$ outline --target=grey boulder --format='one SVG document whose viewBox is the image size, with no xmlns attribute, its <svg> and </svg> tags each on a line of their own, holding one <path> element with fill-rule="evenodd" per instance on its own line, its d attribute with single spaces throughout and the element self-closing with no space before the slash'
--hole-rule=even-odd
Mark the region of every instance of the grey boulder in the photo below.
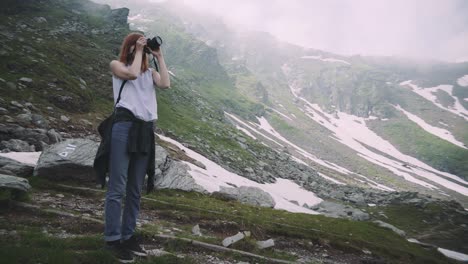
<svg viewBox="0 0 468 264">
<path fill-rule="evenodd" d="M 53 129 L 49 129 L 51 130 L 47 131 L 47 135 L 49 139 L 49 143 L 52 144 L 58 143 L 59 142 L 63 140 L 61 135 Z"/>
<path fill-rule="evenodd" d="M 36 151 L 42 151 L 45 145 L 55 143 L 61 140 L 61 136 L 56 132 L 52 129 L 48 131 L 45 129 L 35 128 L 37 129 L 25 128 L 20 126 L 14 125 L 8 125 L 0 124 L 0 141 L 2 141 L 2 144 L 0 144 L 0 149 L 8 149 L 11 151 L 34 151 L 34 147 Z M 32 147 L 29 145 L 33 145 Z"/>
<path fill-rule="evenodd" d="M 29 184 L 28 180 L 23 178 L 8 175 L 0 174 L 0 188 L 12 189 L 27 192 L 31 187 Z"/>
<path fill-rule="evenodd" d="M 256 243 L 259 249 L 270 248 L 268 247 L 273 247 L 275 244 L 273 239 L 267 239 L 269 240 L 261 241 L 257 241 Z"/>
<path fill-rule="evenodd" d="M 0 173 L 3 174 L 13 175 L 21 177 L 27 177 L 32 176 L 34 168 L 34 166 L 33 165 L 25 164 L 9 158 L 0 156 Z"/>
<path fill-rule="evenodd" d="M 31 152 L 35 151 L 35 146 L 31 145 L 29 145 L 29 143 L 22 140 L 16 139 L 8 139 L 10 140 L 1 141 L 0 144 L 0 149 L 5 150 L 16 152 Z"/>
<path fill-rule="evenodd" d="M 368 214 L 356 208 L 351 207 L 351 206 L 338 203 L 329 201 L 324 201 L 319 204 L 312 207 L 309 209 L 315 210 L 320 213 L 326 216 L 337 218 L 349 218 L 356 221 L 365 221 L 370 219 Z"/>
<path fill-rule="evenodd" d="M 32 118 L 31 122 L 36 126 L 40 128 L 47 129 L 49 125 L 49 122 L 41 115 L 36 114 L 32 114 L 31 118 Z"/>
<path fill-rule="evenodd" d="M 160 189 L 177 189 L 187 191 L 193 191 L 203 193 L 207 193 L 207 190 L 201 186 L 197 184 L 193 178 L 189 173 L 190 167 L 186 164 L 182 162 L 178 161 L 171 161 L 169 166 L 161 175 L 157 175 L 155 182 L 155 188 Z"/>
<path fill-rule="evenodd" d="M 162 147 L 158 145 L 156 145 L 155 148 L 155 162 L 156 168 L 160 169 L 161 171 L 164 170 L 167 160 L 168 154 L 166 150 Z"/>
<path fill-rule="evenodd" d="M 44 150 L 39 158 L 38 163 L 34 171 L 34 176 L 44 177 L 49 179 L 58 180 L 74 180 L 90 182 L 95 180 L 95 173 L 93 167 L 94 160 L 98 147 L 98 143 L 87 139 L 68 139 L 66 140 L 49 146 Z"/>
<path fill-rule="evenodd" d="M 21 113 L 23 114 L 18 114 L 16 117 L 16 121 L 23 126 L 26 126 L 31 124 L 32 120 L 32 114 L 30 113 Z"/>
<path fill-rule="evenodd" d="M 273 208 L 276 204 L 272 196 L 268 193 L 259 188 L 255 187 L 247 186 L 242 186 L 235 188 L 221 186 L 219 191 L 212 194 L 230 199 L 234 199 L 239 201 L 242 203 L 248 204 L 256 206 L 268 207 Z"/>
</svg>

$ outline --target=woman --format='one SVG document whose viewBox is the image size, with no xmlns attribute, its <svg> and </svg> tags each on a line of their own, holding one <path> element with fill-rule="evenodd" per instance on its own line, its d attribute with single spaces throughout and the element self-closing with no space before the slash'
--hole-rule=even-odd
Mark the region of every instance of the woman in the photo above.
<svg viewBox="0 0 468 264">
<path fill-rule="evenodd" d="M 113 89 L 115 102 L 117 99 L 122 82 L 126 81 L 123 88 L 120 100 L 116 106 L 116 113 L 112 129 L 109 158 L 109 180 L 105 203 L 105 229 L 104 233 L 107 249 L 111 250 L 118 258 L 120 262 L 129 263 L 134 261 L 133 254 L 146 256 L 146 252 L 142 249 L 134 235 L 136 221 L 140 207 L 141 190 L 147 171 L 154 171 L 150 164 L 154 164 L 154 143 L 153 124 L 157 117 L 156 93 L 153 84 L 160 88 L 167 89 L 170 85 L 169 75 L 161 49 L 151 51 L 146 45 L 146 39 L 143 35 L 136 33 L 131 33 L 124 40 L 121 47 L 119 60 L 114 60 L 109 64 L 113 75 Z M 157 58 L 160 68 L 160 73 L 149 67 L 148 59 L 145 50 L 150 50 L 152 55 Z M 122 197 L 125 197 L 125 207 L 121 215 Z"/>
</svg>

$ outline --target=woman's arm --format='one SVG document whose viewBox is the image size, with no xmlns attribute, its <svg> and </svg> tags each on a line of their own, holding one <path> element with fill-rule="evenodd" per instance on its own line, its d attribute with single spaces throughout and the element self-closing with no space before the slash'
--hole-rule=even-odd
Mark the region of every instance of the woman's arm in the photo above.
<svg viewBox="0 0 468 264">
<path fill-rule="evenodd" d="M 153 73 L 153 81 L 156 86 L 162 89 L 166 89 L 170 87 L 170 80 L 168 71 L 164 59 L 161 49 L 161 48 L 157 51 L 152 51 L 153 57 L 154 55 L 157 59 L 159 64 L 159 68 L 160 72 L 153 70 L 152 75 Z"/>
<path fill-rule="evenodd" d="M 125 80 L 135 80 L 139 76 L 141 72 L 141 68 L 143 53 L 143 49 L 146 44 L 146 39 L 142 36 L 136 43 L 136 49 L 134 59 L 130 67 L 127 68 L 122 62 L 115 60 L 111 61 L 110 66 L 112 73 L 119 78 Z"/>
</svg>

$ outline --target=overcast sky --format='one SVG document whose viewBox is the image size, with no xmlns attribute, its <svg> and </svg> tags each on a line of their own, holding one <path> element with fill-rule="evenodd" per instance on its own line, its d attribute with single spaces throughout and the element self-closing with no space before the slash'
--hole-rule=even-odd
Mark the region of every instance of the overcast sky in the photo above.
<svg viewBox="0 0 468 264">
<path fill-rule="evenodd" d="M 221 16 L 228 24 L 243 28 L 266 31 L 281 39 L 303 46 L 344 54 L 387 55 L 397 55 L 428 58 L 434 58 L 452 61 L 463 60 L 468 61 L 468 1 L 460 0 L 319 0 L 176 0 L 183 2 L 188 6 L 200 11 Z"/>
</svg>

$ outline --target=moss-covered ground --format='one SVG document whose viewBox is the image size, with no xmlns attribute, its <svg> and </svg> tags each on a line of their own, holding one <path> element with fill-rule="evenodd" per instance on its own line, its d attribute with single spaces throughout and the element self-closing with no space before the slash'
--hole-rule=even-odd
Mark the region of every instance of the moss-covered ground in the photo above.
<svg viewBox="0 0 468 264">
<path fill-rule="evenodd" d="M 142 203 L 142 214 L 147 221 L 138 229 L 146 244 L 152 244 L 157 235 L 168 231 L 173 235 L 218 244 L 226 237 L 243 230 L 251 231 L 251 237 L 236 244 L 234 248 L 266 256 L 293 261 L 297 259 L 297 255 L 289 251 L 293 248 L 309 251 L 328 249 L 329 254 L 336 257 L 352 256 L 356 259 L 367 257 L 363 250 L 372 252 L 372 259 L 379 259 L 387 263 L 449 263 L 450 261 L 433 249 L 426 249 L 370 222 L 359 222 L 342 219 L 329 218 L 321 215 L 311 215 L 251 206 L 198 193 L 172 190 L 160 190 L 143 196 Z M 95 222 L 90 223 L 85 220 L 29 211 L 11 206 L 3 206 L 0 221 L 0 229 L 6 234 L 1 236 L 2 241 L 0 249 L 3 263 L 88 263 L 92 259 L 94 263 L 110 263 L 113 259 L 103 248 L 102 233 L 103 225 Z M 56 193 L 64 194 L 65 199 L 87 198 L 96 202 L 94 206 L 98 210 L 102 210 L 103 191 L 78 190 L 41 179 L 32 179 L 33 188 L 28 197 L 21 200 L 31 203 L 41 203 L 35 198 L 38 194 L 46 192 L 52 195 Z M 144 260 L 140 263 L 190 263 L 190 256 L 184 260 L 189 262 L 173 262 L 176 254 L 189 254 L 203 250 L 182 242 L 168 241 L 160 241 L 159 244 L 174 255 Z M 405 215 L 405 223 L 398 226 L 416 231 L 425 226 L 411 225 L 412 221 L 419 222 L 438 210 Z M 398 215 L 409 210 L 405 207 L 385 208 L 390 223 L 398 224 Z M 255 240 L 263 240 L 273 237 L 277 242 L 277 247 L 260 250 L 255 245 Z M 204 236 L 199 238 L 192 235 L 191 227 L 198 223 Z M 52 234 L 64 231 L 77 236 L 62 238 Z M 57 209 L 74 212 L 64 203 L 58 203 Z M 234 259 L 243 257 L 225 253 L 217 257 Z M 7 195 L 3 195 L 3 201 L 10 199 Z M 92 216 L 101 220 L 102 216 Z M 165 262 L 151 262 L 156 260 Z"/>
</svg>

